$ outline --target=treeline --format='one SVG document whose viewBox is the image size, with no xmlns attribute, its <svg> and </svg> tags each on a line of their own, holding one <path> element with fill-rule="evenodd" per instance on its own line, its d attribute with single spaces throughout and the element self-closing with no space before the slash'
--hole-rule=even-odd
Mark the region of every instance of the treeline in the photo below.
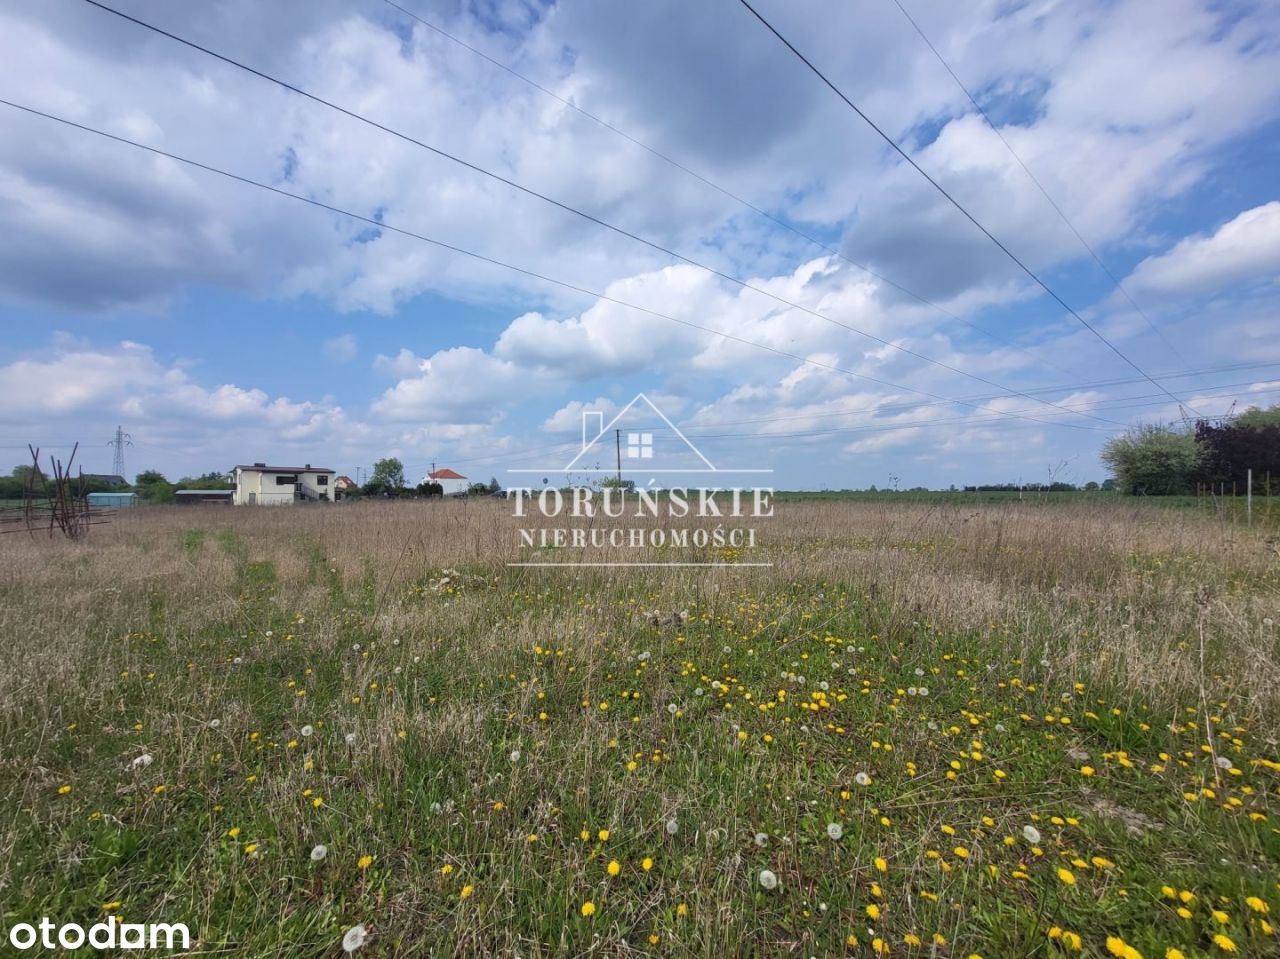
<svg viewBox="0 0 1280 959">
<path fill-rule="evenodd" d="M 1265 409 L 1251 408 L 1229 421 L 1200 421 L 1192 428 L 1170 424 L 1143 425 L 1107 442 L 1101 457 L 1110 468 L 1121 491 L 1132 495 L 1189 495 L 1201 490 L 1244 494 L 1251 469 L 1254 491 L 1269 491 L 1269 484 L 1280 484 L 1280 404 Z"/>
<path fill-rule="evenodd" d="M 82 493 L 121 491 L 134 492 L 140 501 L 152 503 L 173 503 L 177 491 L 187 489 L 203 489 L 216 490 L 235 489 L 224 473 L 211 472 L 195 477 L 184 477 L 172 483 L 159 471 L 149 470 L 138 474 L 133 484 L 112 483 L 100 475 L 75 478 L 76 489 Z M 16 500 L 24 497 L 28 488 L 33 485 L 38 497 L 43 487 L 40 477 L 33 475 L 34 467 L 29 465 L 15 467 L 9 476 L 0 476 L 0 500 Z"/>
</svg>

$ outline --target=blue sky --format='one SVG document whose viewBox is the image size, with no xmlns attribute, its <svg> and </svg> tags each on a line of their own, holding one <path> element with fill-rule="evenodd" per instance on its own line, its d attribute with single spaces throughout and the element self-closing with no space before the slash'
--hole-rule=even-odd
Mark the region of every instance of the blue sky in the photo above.
<svg viewBox="0 0 1280 959">
<path fill-rule="evenodd" d="M 773 468 L 780 487 L 932 485 L 1103 477 L 1096 455 L 1105 439 L 1135 422 L 1177 419 L 1179 406 L 1051 301 L 736 3 L 401 3 L 424 19 L 541 85 L 541 91 L 380 0 L 273 8 L 242 0 L 199 6 L 119 0 L 119 9 L 266 71 L 755 287 L 749 290 L 604 229 L 75 0 L 56 0 L 0 12 L 0 97 L 264 182 L 663 314 L 693 327 L 532 279 L 0 106 L 0 326 L 0 446 L 16 466 L 27 442 L 55 448 L 80 440 L 86 470 L 109 469 L 107 441 L 118 422 L 133 436 L 128 471 L 155 467 L 174 477 L 257 460 L 322 463 L 351 474 L 384 455 L 399 455 L 415 480 L 432 461 L 482 479 L 574 449 L 583 408 L 612 414 L 642 389 L 713 458 Z M 950 192 L 1128 358 L 1198 414 L 1280 402 L 1280 181 L 1280 10 L 1268 3 L 903 3 L 997 124 L 1015 160 L 895 6 L 886 3 L 760 4 L 761 11 Z M 1019 164 L 1024 162 L 1146 315 L 1135 313 Z M 733 199 L 737 197 L 820 242 L 814 244 Z M 566 100 L 652 149 L 647 150 L 567 106 Z"/>
</svg>

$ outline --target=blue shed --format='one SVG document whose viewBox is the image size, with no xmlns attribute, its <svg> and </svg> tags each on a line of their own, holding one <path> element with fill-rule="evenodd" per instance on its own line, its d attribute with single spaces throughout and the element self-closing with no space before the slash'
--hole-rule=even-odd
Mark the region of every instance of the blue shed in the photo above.
<svg viewBox="0 0 1280 959">
<path fill-rule="evenodd" d="M 131 492 L 93 492 L 86 495 L 89 507 L 106 507 L 115 508 L 132 507 L 135 502 L 135 494 Z"/>
</svg>

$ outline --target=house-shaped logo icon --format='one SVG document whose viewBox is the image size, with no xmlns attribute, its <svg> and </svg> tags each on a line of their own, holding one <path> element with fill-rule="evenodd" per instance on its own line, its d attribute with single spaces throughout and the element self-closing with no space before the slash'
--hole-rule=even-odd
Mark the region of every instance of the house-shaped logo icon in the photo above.
<svg viewBox="0 0 1280 959">
<path fill-rule="evenodd" d="M 609 447 L 616 445 L 618 456 L 634 462 L 637 467 L 648 467 L 656 455 L 655 434 L 653 430 L 620 428 L 618 424 L 634 410 L 647 408 L 671 431 L 671 438 L 666 442 L 679 448 L 678 452 L 688 459 L 692 453 L 692 462 L 701 464 L 688 469 L 663 470 L 666 472 L 718 472 L 717 468 L 661 410 L 643 393 L 639 393 L 606 424 L 603 411 L 582 410 L 582 440 L 579 452 L 562 468 L 565 473 L 579 468 L 578 463 L 590 454 L 604 456 L 615 451 Z M 664 456 L 672 450 L 660 450 Z"/>
</svg>

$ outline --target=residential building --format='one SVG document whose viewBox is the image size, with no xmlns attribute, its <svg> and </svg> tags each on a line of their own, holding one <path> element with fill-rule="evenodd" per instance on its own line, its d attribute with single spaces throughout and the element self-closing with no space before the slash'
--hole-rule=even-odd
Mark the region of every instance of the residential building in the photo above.
<svg viewBox="0 0 1280 959">
<path fill-rule="evenodd" d="M 329 468 L 316 467 L 306 464 L 302 467 L 288 466 L 271 466 L 264 463 L 249 464 L 234 467 L 233 476 L 236 486 L 233 502 L 237 505 L 284 505 L 299 502 L 317 502 L 332 501 L 335 472 Z"/>
</svg>

